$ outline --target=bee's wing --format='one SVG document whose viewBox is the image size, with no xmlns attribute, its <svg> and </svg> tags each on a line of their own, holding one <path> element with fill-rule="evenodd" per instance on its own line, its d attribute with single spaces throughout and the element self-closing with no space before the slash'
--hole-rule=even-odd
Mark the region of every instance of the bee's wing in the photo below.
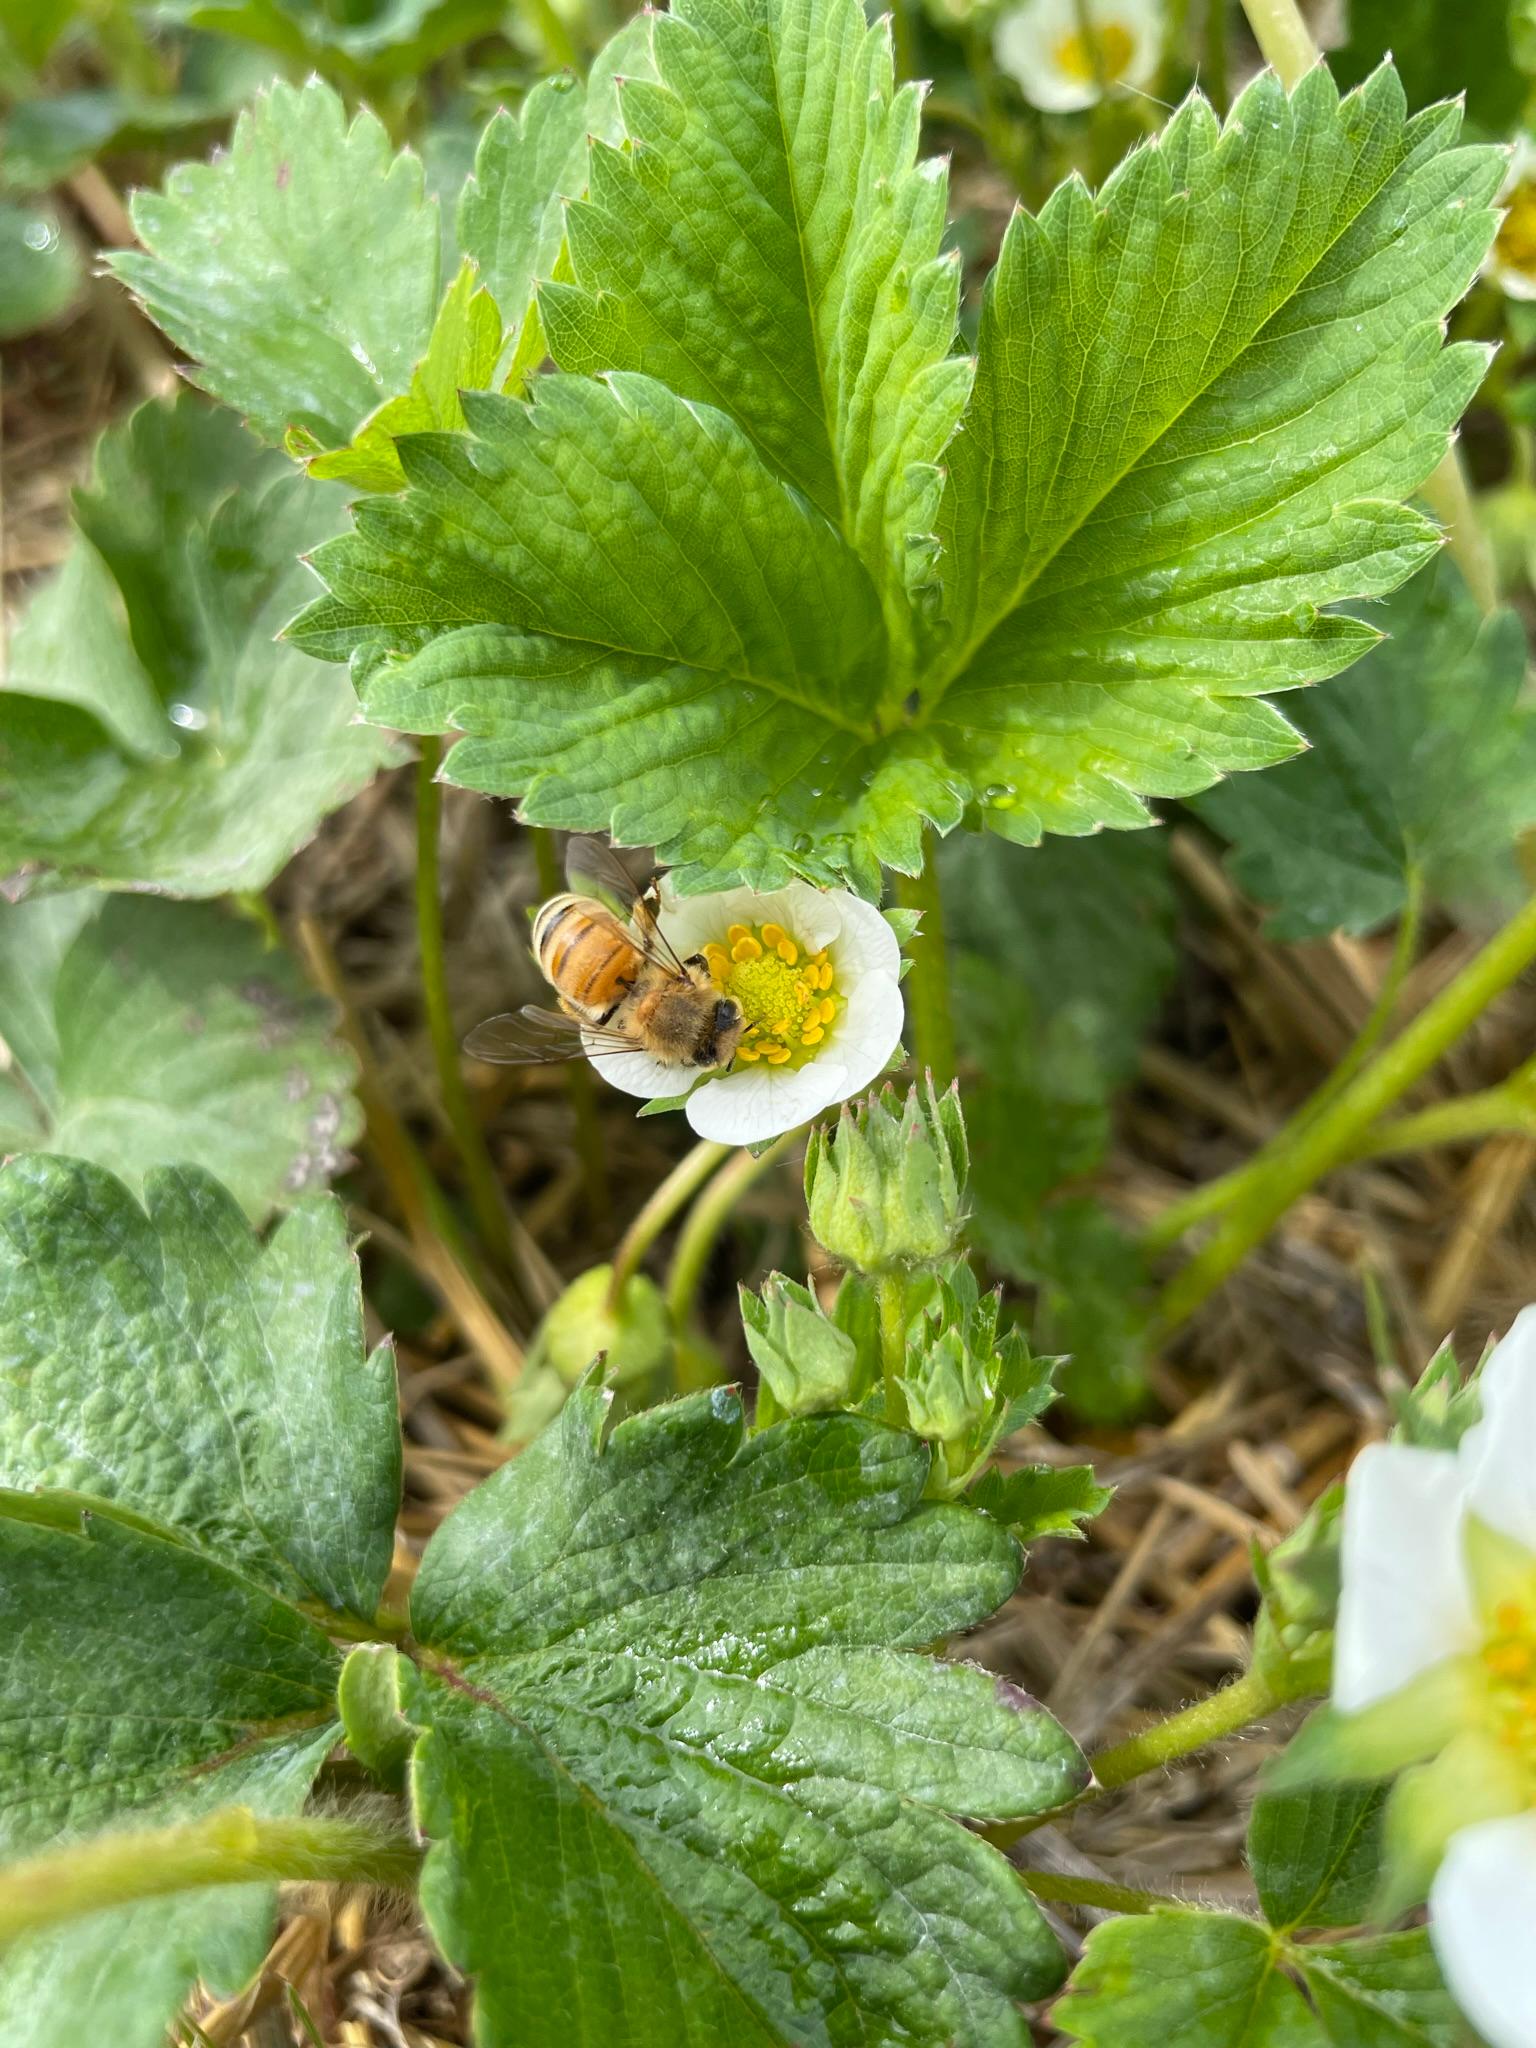
<svg viewBox="0 0 1536 2048">
<path fill-rule="evenodd" d="M 605 903 L 621 936 L 674 977 L 687 979 L 681 959 L 662 933 L 657 922 L 659 872 L 651 861 L 649 879 L 641 883 L 622 857 L 607 841 L 588 835 L 576 835 L 567 843 L 566 876 L 572 891 Z"/>
<path fill-rule="evenodd" d="M 545 1064 L 635 1049 L 633 1041 L 619 1033 L 584 1025 L 563 1013 L 528 1005 L 516 1012 L 498 1014 L 472 1029 L 464 1041 L 464 1049 L 471 1057 L 496 1064 Z"/>
</svg>

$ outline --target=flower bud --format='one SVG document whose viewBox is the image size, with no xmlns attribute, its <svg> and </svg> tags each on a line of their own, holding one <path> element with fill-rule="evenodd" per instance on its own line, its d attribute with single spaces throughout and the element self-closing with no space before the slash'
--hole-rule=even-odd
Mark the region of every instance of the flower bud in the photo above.
<svg viewBox="0 0 1536 2048">
<path fill-rule="evenodd" d="M 1300 1669 L 1314 1674 L 1317 1688 L 1327 1685 L 1340 1589 L 1340 1544 L 1344 1486 L 1330 1486 L 1291 1533 L 1266 1554 L 1255 1551 L 1254 1570 L 1263 1600 L 1254 1626 L 1254 1667 L 1273 1677 L 1285 1672 L 1288 1682 Z"/>
<path fill-rule="evenodd" d="M 618 1384 L 631 1382 L 664 1365 L 670 1350 L 670 1330 L 663 1297 L 652 1281 L 641 1273 L 628 1277 L 615 1304 L 610 1302 L 612 1266 L 605 1264 L 591 1268 L 567 1288 L 547 1313 L 529 1352 L 529 1368 L 552 1366 L 566 1386 L 574 1385 L 601 1354 L 610 1380 Z"/>
<path fill-rule="evenodd" d="M 775 1272 L 765 1283 L 760 1297 L 744 1287 L 740 1290 L 741 1310 L 748 1349 L 778 1408 L 788 1416 L 845 1406 L 853 1398 L 859 1373 L 858 1348 L 852 1336 L 827 1317 L 808 1288 Z"/>
<path fill-rule="evenodd" d="M 938 1443 L 955 1443 L 971 1435 L 991 1412 L 994 1392 L 987 1375 L 988 1361 L 969 1352 L 963 1330 L 952 1328 L 939 1331 L 921 1354 L 909 1353 L 908 1371 L 901 1382 L 910 1426 L 915 1433 Z"/>
<path fill-rule="evenodd" d="M 889 1087 L 855 1107 L 846 1104 L 835 1129 L 816 1129 L 807 1148 L 805 1182 L 810 1225 L 818 1241 L 842 1264 L 868 1273 L 941 1260 L 954 1248 L 964 1221 L 969 1150 L 956 1087 L 937 1096 L 929 1076 L 921 1089 L 914 1085 L 903 1106 Z"/>
</svg>

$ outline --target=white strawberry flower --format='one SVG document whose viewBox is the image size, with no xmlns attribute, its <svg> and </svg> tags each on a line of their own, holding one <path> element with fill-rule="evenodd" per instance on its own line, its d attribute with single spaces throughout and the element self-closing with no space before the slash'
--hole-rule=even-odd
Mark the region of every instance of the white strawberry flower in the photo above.
<svg viewBox="0 0 1536 2048">
<path fill-rule="evenodd" d="M 994 58 L 1000 70 L 1015 80 L 1027 101 L 1050 113 L 1076 112 L 1093 106 L 1107 90 L 1149 87 L 1161 60 L 1164 24 L 1160 0 L 1026 0 L 1002 15 L 994 32 Z"/>
<path fill-rule="evenodd" d="M 885 1071 L 899 1045 L 903 1020 L 899 943 L 879 909 L 848 891 L 822 891 L 796 880 L 769 894 L 742 888 L 686 898 L 663 891 L 658 919 L 662 934 L 681 959 L 703 954 L 718 987 L 740 1005 L 747 1029 L 730 1070 L 693 1088 L 684 1107 L 689 1123 L 701 1137 L 733 1145 L 761 1145 L 865 1089 Z M 637 1052 L 606 1055 L 595 1062 L 605 1079 L 625 1092 L 652 1100 L 678 1094 L 680 1071 Z"/>
<path fill-rule="evenodd" d="M 1509 166 L 1497 202 L 1505 211 L 1484 267 L 1486 275 L 1510 297 L 1521 300 L 1536 300 L 1536 141 L 1523 133 L 1514 141 Z"/>
<path fill-rule="evenodd" d="M 1359 1454 L 1346 1488 L 1333 1692 L 1348 1738 L 1382 1770 L 1410 1763 L 1394 1794 L 1396 1833 L 1406 1852 L 1434 1873 L 1430 1891 L 1431 1935 L 1452 1994 L 1492 2048 L 1531 2048 L 1536 2038 L 1536 1849 L 1536 1306 L 1523 1311 L 1480 1375 L 1481 1418 L 1451 1451 L 1379 1443 Z"/>
</svg>

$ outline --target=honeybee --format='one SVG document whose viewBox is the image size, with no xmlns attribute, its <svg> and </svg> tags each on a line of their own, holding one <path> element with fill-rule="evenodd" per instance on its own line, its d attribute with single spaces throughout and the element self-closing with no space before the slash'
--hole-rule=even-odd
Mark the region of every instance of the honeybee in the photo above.
<svg viewBox="0 0 1536 2048">
<path fill-rule="evenodd" d="M 492 1017 L 469 1033 L 464 1048 L 474 1057 L 495 1063 L 528 1064 L 640 1051 L 666 1067 L 711 1069 L 729 1066 L 744 1032 L 739 1004 L 716 989 L 702 954 L 680 959 L 659 928 L 657 877 L 641 887 L 609 847 L 593 838 L 573 839 L 566 864 L 571 889 L 544 902 L 532 921 L 532 949 L 537 965 L 560 999 L 558 1012 L 531 1005 Z"/>
</svg>

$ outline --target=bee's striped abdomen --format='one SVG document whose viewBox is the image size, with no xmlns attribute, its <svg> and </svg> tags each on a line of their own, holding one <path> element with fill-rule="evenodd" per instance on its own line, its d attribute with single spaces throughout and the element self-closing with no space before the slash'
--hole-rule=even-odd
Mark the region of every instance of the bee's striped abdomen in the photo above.
<svg viewBox="0 0 1536 2048">
<path fill-rule="evenodd" d="M 541 907 L 534 920 L 532 934 L 534 954 L 543 974 L 574 1011 L 593 1021 L 601 1020 L 632 989 L 643 963 L 641 954 L 618 930 L 601 904 L 588 898 L 567 894 L 552 898 Z"/>
</svg>

